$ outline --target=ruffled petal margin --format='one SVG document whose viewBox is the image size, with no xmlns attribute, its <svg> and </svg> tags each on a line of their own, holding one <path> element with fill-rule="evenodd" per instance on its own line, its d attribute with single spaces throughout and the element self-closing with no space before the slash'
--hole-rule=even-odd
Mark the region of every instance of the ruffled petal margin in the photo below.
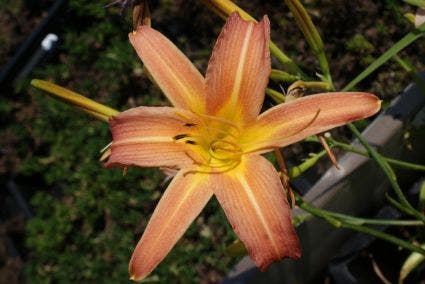
<svg viewBox="0 0 425 284">
<path fill-rule="evenodd" d="M 264 270 L 273 262 L 286 257 L 293 258 L 299 258 L 301 254 L 300 244 L 291 221 L 291 211 L 285 196 L 283 187 L 276 171 L 269 161 L 259 155 L 254 154 L 243 157 L 243 161 L 236 169 L 226 173 L 215 175 L 211 177 L 214 188 L 214 192 L 235 232 L 247 248 L 250 256 L 260 269 Z"/>
<path fill-rule="evenodd" d="M 323 132 L 335 127 L 343 125 L 353 121 L 368 117 L 378 112 L 380 108 L 381 102 L 375 95 L 367 93 L 355 92 L 335 92 L 333 93 L 325 93 L 308 96 L 275 106 L 260 115 L 255 123 L 246 129 L 241 139 L 241 143 L 245 152 L 265 152 L 271 150 L 276 147 L 283 147 L 301 140 L 311 135 Z"/>
<path fill-rule="evenodd" d="M 176 167 L 181 168 L 188 165 L 193 164 L 193 162 L 186 153 L 191 150 L 183 143 L 179 143 L 175 141 L 174 137 L 187 131 L 184 119 L 177 114 L 184 114 L 186 111 L 168 107 L 138 107 L 123 112 L 116 116 L 110 118 L 110 126 L 113 138 L 111 149 L 111 154 L 108 160 L 105 164 L 106 167 L 115 166 L 132 166 L 132 165 L 144 167 Z"/>
<path fill-rule="evenodd" d="M 196 68 L 184 54 L 169 40 L 159 32 L 147 26 L 140 26 L 137 30 L 129 34 L 129 38 L 131 43 L 147 69 L 152 76 L 156 83 L 175 107 L 177 107 L 198 112 L 203 112 L 205 107 L 205 82 L 204 78 Z"/>
</svg>

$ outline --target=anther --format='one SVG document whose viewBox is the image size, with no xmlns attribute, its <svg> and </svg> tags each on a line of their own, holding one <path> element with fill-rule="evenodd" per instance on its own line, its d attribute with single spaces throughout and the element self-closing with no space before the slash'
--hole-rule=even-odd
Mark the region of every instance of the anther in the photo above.
<svg viewBox="0 0 425 284">
<path fill-rule="evenodd" d="M 180 134 L 173 137 L 174 140 L 179 140 L 185 138 L 189 136 L 188 134 Z"/>
<path fill-rule="evenodd" d="M 197 125 L 193 123 L 192 123 L 185 123 L 184 126 L 187 127 L 192 127 Z"/>
<path fill-rule="evenodd" d="M 196 145 L 198 144 L 196 142 L 191 140 L 188 140 L 184 142 L 187 144 Z"/>
</svg>

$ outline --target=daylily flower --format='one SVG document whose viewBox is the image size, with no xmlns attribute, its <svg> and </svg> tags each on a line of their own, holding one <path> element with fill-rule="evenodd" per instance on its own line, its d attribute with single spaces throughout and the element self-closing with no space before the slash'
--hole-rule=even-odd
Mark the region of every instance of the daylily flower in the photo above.
<svg viewBox="0 0 425 284">
<path fill-rule="evenodd" d="M 113 138 L 110 157 L 105 166 L 118 166 L 164 167 L 179 169 L 159 202 L 134 252 L 129 265 L 132 280 L 140 280 L 150 273 L 167 254 L 213 195 L 217 198 L 234 230 L 246 247 L 249 254 L 259 268 L 264 270 L 274 261 L 287 257 L 299 258 L 301 254 L 300 245 L 291 222 L 291 213 L 279 175 L 271 163 L 259 154 L 299 141 L 310 135 L 359 119 L 375 114 L 380 108 L 380 101 L 373 95 L 365 93 L 328 93 L 309 96 L 276 106 L 260 114 L 270 70 L 269 39 L 269 19 L 265 16 L 259 24 L 241 19 L 236 12 L 230 16 L 217 41 L 204 78 L 183 54 L 163 35 L 150 27 L 142 26 L 129 35 L 130 41 L 155 81 L 175 107 L 138 107 L 123 112 L 111 118 L 110 123 Z"/>
</svg>

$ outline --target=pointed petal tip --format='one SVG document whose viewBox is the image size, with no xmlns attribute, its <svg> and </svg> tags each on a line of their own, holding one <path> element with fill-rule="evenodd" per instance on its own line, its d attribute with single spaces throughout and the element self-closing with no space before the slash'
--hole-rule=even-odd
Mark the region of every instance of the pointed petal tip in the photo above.
<svg viewBox="0 0 425 284">
<path fill-rule="evenodd" d="M 195 108 L 196 111 L 203 111 L 205 97 L 205 79 L 199 71 L 191 62 L 171 41 L 158 31 L 147 26 L 141 26 L 128 35 L 131 44 L 142 61 L 150 76 L 155 83 L 164 93 L 173 105 L 179 107 L 186 109 L 190 109 Z"/>
<path fill-rule="evenodd" d="M 146 276 L 151 272 L 141 271 L 137 271 L 137 267 L 134 263 L 134 257 L 132 257 L 129 263 L 129 267 L 128 268 L 130 276 L 130 280 L 135 282 L 139 282 L 146 278 Z"/>
<path fill-rule="evenodd" d="M 208 66 L 206 74 L 207 96 L 207 113 L 221 116 L 231 120 L 241 120 L 243 123 L 254 119 L 259 114 L 264 98 L 264 91 L 267 85 L 271 67 L 269 49 L 269 43 L 270 31 L 268 18 L 264 16 L 259 24 L 255 21 L 243 19 L 236 11 L 230 15 L 219 36 L 214 47 Z"/>
<path fill-rule="evenodd" d="M 376 114 L 381 108 L 382 100 L 378 98 L 375 94 L 363 92 L 357 92 L 357 94 L 366 98 L 367 97 L 369 97 L 370 101 L 370 114 L 369 114 L 365 117 L 370 116 Z M 366 104 L 366 101 L 365 102 Z"/>
<path fill-rule="evenodd" d="M 129 273 L 131 277 L 137 281 L 142 280 L 149 275 L 166 256 L 212 197 L 213 192 L 209 184 L 208 179 L 195 175 L 191 175 L 185 176 L 183 171 L 180 171 L 172 181 L 162 196 L 149 221 L 142 236 L 133 252 L 129 265 Z"/>
</svg>

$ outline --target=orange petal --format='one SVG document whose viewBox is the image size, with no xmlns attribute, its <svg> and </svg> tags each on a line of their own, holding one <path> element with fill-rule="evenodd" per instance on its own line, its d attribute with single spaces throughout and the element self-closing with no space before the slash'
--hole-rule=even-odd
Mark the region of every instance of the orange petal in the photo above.
<svg viewBox="0 0 425 284">
<path fill-rule="evenodd" d="M 300 245 L 291 221 L 291 213 L 278 174 L 270 162 L 258 155 L 254 154 L 245 156 L 241 164 L 233 171 L 223 174 L 218 174 L 212 178 L 216 184 L 214 192 L 235 232 L 245 245 L 252 259 L 261 270 L 265 270 L 271 263 L 284 257 L 299 258 L 301 254 Z"/>
<path fill-rule="evenodd" d="M 177 166 L 182 167 L 193 162 L 186 153 L 190 149 L 186 149 L 188 146 L 173 139 L 176 135 L 184 133 L 188 131 L 183 118 L 176 113 L 185 113 L 185 111 L 169 107 L 138 107 L 125 111 L 110 119 L 110 125 L 113 138 L 111 149 L 111 154 L 108 161 L 105 165 L 107 167 L 116 165 L 125 166 L 135 165 L 145 167 L 172 167 Z"/>
<path fill-rule="evenodd" d="M 137 30 L 129 34 L 130 41 L 139 56 L 157 84 L 174 106 L 195 111 L 203 111 L 205 103 L 205 81 L 203 77 L 195 67 L 183 53 L 170 41 L 159 32 L 147 26 L 140 26 Z"/>
<path fill-rule="evenodd" d="M 381 102 L 377 97 L 371 94 L 356 92 L 333 92 L 313 95 L 297 99 L 274 107 L 261 114 L 255 124 L 245 132 L 241 142 L 245 152 L 250 152 L 254 151 L 265 152 L 274 148 L 272 147 L 282 147 L 294 143 L 314 134 L 326 131 L 332 128 L 357 120 L 368 117 L 379 111 Z"/>
<path fill-rule="evenodd" d="M 207 93 L 207 112 L 210 114 L 219 115 L 230 120 L 239 119 L 246 122 L 253 119 L 259 114 L 264 98 L 264 94 L 270 72 L 269 38 L 270 34 L 269 20 L 266 16 L 258 23 L 243 20 L 238 13 L 233 13 L 227 21 L 220 35 L 214 48 L 212 56 L 209 63 L 206 75 Z"/>
<path fill-rule="evenodd" d="M 158 204 L 144 232 L 133 253 L 129 266 L 130 275 L 132 280 L 140 280 L 150 273 L 168 253 L 184 233 L 212 196 L 213 192 L 208 185 L 208 175 L 198 174 L 186 174 L 180 172 L 173 180 L 168 187 Z"/>
</svg>

